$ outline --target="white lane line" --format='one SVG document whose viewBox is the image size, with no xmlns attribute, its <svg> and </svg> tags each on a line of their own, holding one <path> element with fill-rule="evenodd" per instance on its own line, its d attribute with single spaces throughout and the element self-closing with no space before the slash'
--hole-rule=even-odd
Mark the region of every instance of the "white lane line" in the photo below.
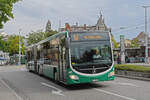
<svg viewBox="0 0 150 100">
<path fill-rule="evenodd" d="M 66 95 L 62 94 L 63 91 L 53 86 L 43 82 L 40 82 L 41 84 L 47 87 L 55 89 L 56 90 L 52 90 L 52 94 L 61 95 L 59 96 L 64 96 Z"/>
<path fill-rule="evenodd" d="M 124 96 L 114 93 L 100 89 L 95 88 L 95 90 L 100 91 L 98 92 L 103 92 L 103 93 L 116 96 L 127 100 L 137 100 L 126 96 Z"/>
<path fill-rule="evenodd" d="M 130 83 L 118 82 L 108 82 L 110 83 L 120 85 L 124 85 L 136 87 L 140 87 L 140 86 Z"/>
<path fill-rule="evenodd" d="M 8 84 L 1 79 L 0 80 L 1 82 L 14 94 L 18 99 L 19 100 L 25 100 L 15 92 Z"/>
<path fill-rule="evenodd" d="M 27 69 L 26 68 L 22 68 L 19 70 L 23 71 L 27 71 Z"/>
</svg>

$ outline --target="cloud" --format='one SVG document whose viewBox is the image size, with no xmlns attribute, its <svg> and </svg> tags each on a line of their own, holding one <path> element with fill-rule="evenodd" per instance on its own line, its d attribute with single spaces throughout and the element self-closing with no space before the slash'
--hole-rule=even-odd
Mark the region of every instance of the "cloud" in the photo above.
<svg viewBox="0 0 150 100">
<path fill-rule="evenodd" d="M 59 21 L 60 19 L 63 27 L 66 22 L 68 22 L 71 24 L 73 24 L 77 22 L 82 25 L 85 23 L 85 24 L 92 25 L 96 24 L 100 10 L 103 12 L 106 24 L 111 27 L 113 28 L 117 27 L 118 28 L 122 26 L 131 26 L 143 22 L 143 8 L 138 6 L 139 5 L 144 3 L 145 2 L 150 3 L 145 0 L 141 1 L 137 0 L 88 0 L 24 0 L 20 2 L 16 4 L 15 4 L 13 12 L 14 12 L 15 18 L 7 23 L 4 28 L 4 31 L 9 34 L 18 33 L 19 28 L 22 28 L 22 32 L 23 34 L 27 34 L 33 30 L 44 29 L 47 21 L 48 19 L 52 22 L 52 26 L 53 30 L 58 28 Z M 118 33 L 114 34 L 116 37 Z M 130 37 L 135 36 L 134 34 Z"/>
<path fill-rule="evenodd" d="M 95 0 L 95 2 L 94 2 L 91 0 L 37 0 L 23 0 L 23 1 L 16 4 L 15 3 L 14 10 L 13 10 L 15 18 L 6 24 L 4 30 L 9 33 L 17 33 L 20 27 L 21 28 L 22 28 L 24 34 L 26 34 L 33 30 L 44 28 L 46 23 L 48 19 L 50 19 L 52 23 L 54 29 L 57 29 L 59 20 L 63 21 L 62 22 L 62 26 L 65 24 L 63 23 L 69 22 L 72 24 L 76 22 L 80 22 L 81 24 L 88 23 L 86 24 L 97 23 L 95 22 L 94 22 L 97 17 L 98 10 L 104 7 L 108 3 L 104 0 L 100 0 L 104 3 L 97 4 L 99 3 L 99 0 Z M 90 18 L 94 16 L 96 18 Z"/>
</svg>

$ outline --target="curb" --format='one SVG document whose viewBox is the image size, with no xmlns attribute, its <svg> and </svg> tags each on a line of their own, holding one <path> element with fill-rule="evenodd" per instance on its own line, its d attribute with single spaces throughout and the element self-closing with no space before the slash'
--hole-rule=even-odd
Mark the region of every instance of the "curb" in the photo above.
<svg viewBox="0 0 150 100">
<path fill-rule="evenodd" d="M 121 77 L 131 79 L 141 80 L 146 81 L 150 81 L 150 78 L 138 77 L 133 76 L 121 75 L 116 74 L 115 76 L 117 77 Z"/>
</svg>

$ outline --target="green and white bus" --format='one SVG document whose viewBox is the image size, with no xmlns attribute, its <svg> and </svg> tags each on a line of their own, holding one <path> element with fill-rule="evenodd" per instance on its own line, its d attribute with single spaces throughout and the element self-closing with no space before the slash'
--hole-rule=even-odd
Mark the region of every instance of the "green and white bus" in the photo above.
<svg viewBox="0 0 150 100">
<path fill-rule="evenodd" d="M 68 32 L 58 33 L 54 35 L 47 38 L 47 39 L 43 40 L 36 44 L 32 45 L 28 47 L 26 52 L 27 60 L 27 65 L 26 65 L 29 71 L 33 71 L 39 74 L 46 76 L 50 78 L 68 85 L 75 84 L 88 83 L 102 81 L 107 81 L 114 80 L 114 67 L 113 54 L 112 49 L 111 36 L 109 32 L 103 32 L 95 31 L 93 32 Z"/>
</svg>

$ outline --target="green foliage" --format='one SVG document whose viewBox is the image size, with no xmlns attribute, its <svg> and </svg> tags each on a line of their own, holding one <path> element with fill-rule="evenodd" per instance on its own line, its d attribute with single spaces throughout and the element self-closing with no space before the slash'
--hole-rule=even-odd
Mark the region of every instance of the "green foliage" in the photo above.
<svg viewBox="0 0 150 100">
<path fill-rule="evenodd" d="M 0 0 L 0 29 L 3 28 L 3 24 L 7 22 L 10 18 L 14 18 L 12 11 L 13 7 L 13 3 L 14 4 L 20 0 Z"/>
<path fill-rule="evenodd" d="M 57 33 L 57 31 L 50 30 L 52 31 L 46 32 L 44 34 L 44 38 L 46 38 L 53 35 Z"/>
<path fill-rule="evenodd" d="M 138 45 L 139 41 L 138 39 L 133 39 L 131 42 L 131 46 L 132 48 L 139 47 L 139 43 Z"/>
<path fill-rule="evenodd" d="M 28 38 L 27 39 L 28 45 L 34 44 L 39 42 L 39 41 L 43 40 L 52 35 L 56 34 L 57 32 L 52 30 L 48 32 L 44 32 L 41 30 L 39 30 L 35 32 L 34 31 L 30 33 L 29 34 Z"/>
<path fill-rule="evenodd" d="M 114 38 L 114 37 L 115 36 L 111 35 L 112 40 L 114 47 L 114 48 L 118 48 L 118 44 Z"/>
<path fill-rule="evenodd" d="M 150 67 L 140 66 L 142 65 L 137 65 L 123 64 L 116 64 L 115 67 L 115 69 L 120 70 L 132 71 L 141 72 L 149 72 L 150 74 Z"/>
<path fill-rule="evenodd" d="M 8 47 L 8 52 L 11 54 L 9 55 L 18 54 L 19 53 L 19 36 L 15 35 L 13 35 L 9 37 L 7 41 Z M 20 38 L 21 40 L 21 53 L 24 54 L 25 50 L 24 52 L 25 49 L 23 41 L 24 37 L 22 37 Z"/>
<path fill-rule="evenodd" d="M 7 52 L 7 42 L 4 41 L 2 36 L 1 38 L 0 36 L 0 50 L 6 52 Z"/>
<path fill-rule="evenodd" d="M 19 53 L 19 36 L 15 35 L 11 35 L 13 36 L 9 36 L 7 41 L 4 41 L 2 37 L 0 37 L 0 50 L 4 51 L 5 52 L 9 52 L 10 55 L 17 54 Z M 24 39 L 24 37 L 21 37 L 21 53 L 24 54 L 25 53 L 25 49 L 23 41 Z"/>
<path fill-rule="evenodd" d="M 29 33 L 29 35 L 27 39 L 27 42 L 29 45 L 34 44 L 44 39 L 44 32 L 43 32 L 40 30 L 39 30 L 35 32 L 34 31 Z"/>
</svg>

